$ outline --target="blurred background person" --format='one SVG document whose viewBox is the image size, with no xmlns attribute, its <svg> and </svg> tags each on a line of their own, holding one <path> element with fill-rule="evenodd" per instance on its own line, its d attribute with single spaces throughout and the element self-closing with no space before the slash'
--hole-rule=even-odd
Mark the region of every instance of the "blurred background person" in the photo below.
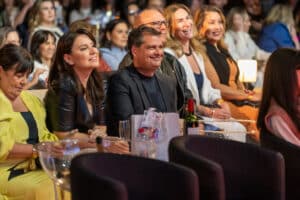
<svg viewBox="0 0 300 200">
<path fill-rule="evenodd" d="M 227 10 L 225 10 L 226 5 L 228 4 L 228 0 L 206 0 L 205 3 L 205 4 L 218 7 L 221 11 L 222 9 L 223 14 L 225 15 L 227 14 Z"/>
<path fill-rule="evenodd" d="M 6 44 L 14 44 L 18 46 L 22 45 L 21 44 L 21 40 L 17 31 L 13 28 L 9 26 L 5 26 L 0 28 L 0 48 Z"/>
<path fill-rule="evenodd" d="M 263 50 L 259 48 L 253 40 L 248 33 L 249 29 L 251 25 L 251 21 L 249 16 L 245 9 L 241 7 L 233 7 L 229 12 L 226 19 L 227 25 L 227 29 L 224 40 L 228 47 L 228 50 L 230 54 L 236 61 L 240 59 L 255 59 L 265 61 L 270 57 L 270 53 Z"/>
<path fill-rule="evenodd" d="M 263 50 L 259 48 L 248 33 L 251 23 L 250 18 L 248 14 L 244 8 L 240 7 L 233 7 L 229 12 L 227 16 L 227 29 L 224 40 L 228 48 L 230 54 L 236 62 L 240 59 L 253 59 L 257 60 L 258 64 L 258 69 L 256 82 L 253 87 L 261 88 L 262 87 L 264 68 L 266 62 L 270 55 L 270 53 Z"/>
<path fill-rule="evenodd" d="M 17 15 L 19 11 L 19 7 L 18 2 L 17 0 L 2 0 L 2 2 L 0 14 L 0 27 L 5 26 L 10 26 L 15 27 L 15 20 Z"/>
<path fill-rule="evenodd" d="M 199 39 L 203 41 L 206 47 L 208 57 L 210 62 L 205 63 L 207 75 L 211 82 L 214 88 L 220 89 L 222 98 L 228 102 L 233 117 L 239 119 L 245 119 L 256 120 L 258 111 L 257 107 L 260 100 L 260 94 L 250 90 L 247 90 L 239 80 L 239 69 L 236 63 L 229 53 L 223 40 L 226 24 L 225 18 L 222 12 L 219 8 L 212 6 L 205 6 L 200 12 L 197 19 L 195 19 L 199 32 Z M 253 123 L 249 129 L 256 129 Z M 258 135 L 256 135 L 256 139 L 258 139 Z"/>
<path fill-rule="evenodd" d="M 99 8 L 97 8 L 94 4 L 96 3 L 92 0 L 75 0 L 74 7 L 74 8 L 70 13 L 70 17 L 69 22 L 71 23 L 78 20 L 85 20 L 89 21 L 94 15 L 99 13 L 100 12 Z"/>
<path fill-rule="evenodd" d="M 146 3 L 146 8 L 151 9 L 157 9 L 161 11 L 163 11 L 165 7 L 166 4 L 165 0 L 147 0 Z"/>
<path fill-rule="evenodd" d="M 135 19 L 138 14 L 139 14 L 140 10 L 138 3 L 136 1 L 132 1 L 126 4 L 125 4 L 120 16 L 121 19 L 125 19 L 129 26 L 129 31 L 133 28 Z"/>
<path fill-rule="evenodd" d="M 34 61 L 34 71 L 30 74 L 29 79 L 31 84 L 27 84 L 27 87 L 31 89 L 43 89 L 47 88 L 47 82 L 49 73 L 54 57 L 56 46 L 56 40 L 55 36 L 52 32 L 44 30 L 40 30 L 40 31 L 35 32 L 32 38 L 32 42 L 30 51 L 33 57 Z M 36 78 L 34 77 L 35 73 L 39 73 L 39 76 L 37 81 L 31 81 Z"/>
<path fill-rule="evenodd" d="M 263 26 L 263 22 L 265 17 L 265 13 L 263 11 L 262 5 L 260 0 L 243 0 L 243 3 L 246 10 L 250 17 L 251 21 L 251 26 L 249 32 L 249 33 L 254 41 L 257 43 L 259 38 L 259 36 Z"/>
<path fill-rule="evenodd" d="M 272 52 L 281 47 L 299 48 L 300 47 L 296 32 L 294 19 L 293 18 L 292 9 L 290 5 L 284 4 L 275 4 L 272 8 L 268 14 L 264 22 L 264 26 L 261 32 L 259 39 L 258 46 L 262 49 L 268 52 Z"/>
<path fill-rule="evenodd" d="M 53 183 L 46 173 L 41 169 L 36 166 L 37 153 L 36 144 L 45 141 L 54 141 L 58 138 L 49 132 L 45 124 L 46 114 L 43 104 L 37 97 L 24 90 L 28 75 L 33 69 L 33 61 L 30 54 L 23 48 L 12 44 L 8 44 L 0 49 L 0 127 L 1 131 L 0 138 L 1 147 L 0 152 L 0 186 L 0 197 L 5 199 L 24 200 L 51 200 L 55 199 Z"/>
<path fill-rule="evenodd" d="M 125 20 L 121 19 L 117 19 L 113 20 L 108 23 L 104 32 L 104 37 L 102 38 L 102 42 L 101 46 L 100 51 L 104 60 L 109 66 L 113 71 L 118 70 L 119 65 L 122 60 L 127 53 L 127 49 L 128 33 L 129 29 L 128 25 Z"/>
<path fill-rule="evenodd" d="M 299 50 L 281 48 L 274 51 L 268 61 L 266 66 L 262 97 L 257 124 L 258 128 L 262 128 L 262 131 L 266 130 L 287 141 L 300 146 L 300 65 L 299 67 L 300 59 Z"/>
<path fill-rule="evenodd" d="M 31 39 L 35 32 L 39 30 L 46 30 L 52 32 L 55 36 L 57 41 L 63 34 L 62 30 L 56 25 L 56 17 L 55 10 L 54 1 L 50 0 L 37 0 L 33 7 L 32 7 L 30 20 L 29 21 L 29 28 L 30 34 L 28 42 L 28 49 L 30 49 L 30 46 L 32 42 Z"/>
</svg>

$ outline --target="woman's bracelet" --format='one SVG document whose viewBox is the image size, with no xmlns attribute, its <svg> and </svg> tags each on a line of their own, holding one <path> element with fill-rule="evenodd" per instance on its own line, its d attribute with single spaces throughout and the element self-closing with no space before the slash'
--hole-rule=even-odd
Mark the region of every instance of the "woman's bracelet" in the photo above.
<svg viewBox="0 0 300 200">
<path fill-rule="evenodd" d="M 37 144 L 33 144 L 35 145 L 32 145 L 32 156 L 30 156 L 34 159 L 36 159 L 38 156 Z"/>
</svg>

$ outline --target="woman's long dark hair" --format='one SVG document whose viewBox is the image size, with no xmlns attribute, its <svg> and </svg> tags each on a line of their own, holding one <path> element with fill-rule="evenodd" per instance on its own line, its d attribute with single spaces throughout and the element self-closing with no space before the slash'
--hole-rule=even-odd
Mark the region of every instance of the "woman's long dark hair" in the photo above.
<svg viewBox="0 0 300 200">
<path fill-rule="evenodd" d="M 91 74 L 88 80 L 86 90 L 84 88 L 80 82 L 79 79 L 72 66 L 69 65 L 64 59 L 64 54 L 70 54 L 74 42 L 77 37 L 81 35 L 86 35 L 92 40 L 95 45 L 96 43 L 95 39 L 91 33 L 83 29 L 78 30 L 73 32 L 69 32 L 63 35 L 59 40 L 53 64 L 50 70 L 48 81 L 48 85 L 51 87 L 56 87 L 63 78 L 67 77 L 71 77 L 75 81 L 76 85 L 76 89 L 79 94 L 83 94 L 86 93 L 87 100 L 94 105 L 98 105 L 102 103 L 103 99 L 103 89 L 102 80 L 98 72 L 94 69 Z"/>
<path fill-rule="evenodd" d="M 273 52 L 268 61 L 265 71 L 263 87 L 263 92 L 257 123 L 257 127 L 260 128 L 264 127 L 265 125 L 264 121 L 271 103 L 271 99 L 274 99 L 278 105 L 284 109 L 290 117 L 295 125 L 300 131 L 300 114 L 297 110 L 295 90 L 299 89 L 297 84 L 296 69 L 300 68 L 300 53 L 298 50 L 286 48 L 281 48 Z"/>
</svg>

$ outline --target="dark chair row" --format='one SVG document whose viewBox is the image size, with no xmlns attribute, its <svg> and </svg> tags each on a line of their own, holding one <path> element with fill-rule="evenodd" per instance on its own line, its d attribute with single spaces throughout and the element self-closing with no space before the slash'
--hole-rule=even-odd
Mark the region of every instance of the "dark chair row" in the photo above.
<svg viewBox="0 0 300 200">
<path fill-rule="evenodd" d="M 169 157 L 170 161 L 187 166 L 195 170 L 199 178 L 199 189 L 200 199 L 211 200 L 250 200 L 257 199 L 280 200 L 285 199 L 285 184 L 284 159 L 280 153 L 265 149 L 257 145 L 237 142 L 235 141 L 195 135 L 193 136 L 181 137 L 173 138 L 170 143 L 169 148 Z"/>
<path fill-rule="evenodd" d="M 82 155 L 73 159 L 71 167 L 72 199 L 76 200 L 83 199 L 105 199 L 109 200 L 128 199 L 132 200 L 141 199 L 187 200 L 192 199 L 217 200 L 244 200 L 257 199 L 280 200 L 300 199 L 297 190 L 297 184 L 300 177 L 297 174 L 299 166 L 296 156 L 300 149 L 270 134 L 262 132 L 261 137 L 262 145 L 275 150 L 268 150 L 257 145 L 241 143 L 229 140 L 200 136 L 177 137 L 172 139 L 169 146 L 169 156 L 171 163 L 150 159 L 126 155 L 104 154 L 99 153 Z"/>
<path fill-rule="evenodd" d="M 191 169 L 175 164 L 157 160 L 128 155 L 122 155 L 106 153 L 94 153 L 90 154 L 84 154 L 74 158 L 71 165 L 71 191 L 73 200 L 131 200 L 199 200 L 198 185 L 198 179 L 196 173 Z"/>
<path fill-rule="evenodd" d="M 269 148 L 275 151 L 279 152 L 283 155 L 285 163 L 286 186 L 286 199 L 289 200 L 299 200 L 300 198 L 300 191 L 299 187 L 300 179 L 300 147 L 297 146 L 280 138 L 273 134 L 269 132 L 264 128 L 261 130 L 260 137 L 261 145 L 264 147 Z"/>
</svg>

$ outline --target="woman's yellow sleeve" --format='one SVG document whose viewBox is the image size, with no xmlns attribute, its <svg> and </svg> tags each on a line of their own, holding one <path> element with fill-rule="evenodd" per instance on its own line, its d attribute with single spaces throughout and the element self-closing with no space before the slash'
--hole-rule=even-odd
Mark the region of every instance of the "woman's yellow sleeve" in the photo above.
<svg viewBox="0 0 300 200">
<path fill-rule="evenodd" d="M 12 127 L 12 119 L 14 118 L 8 115 L 1 115 L 0 118 L 0 161 L 6 160 L 7 156 L 8 156 L 9 152 L 13 147 L 15 142 L 15 140 L 13 136 L 14 134 L 13 135 L 14 130 L 10 127 Z"/>
</svg>

